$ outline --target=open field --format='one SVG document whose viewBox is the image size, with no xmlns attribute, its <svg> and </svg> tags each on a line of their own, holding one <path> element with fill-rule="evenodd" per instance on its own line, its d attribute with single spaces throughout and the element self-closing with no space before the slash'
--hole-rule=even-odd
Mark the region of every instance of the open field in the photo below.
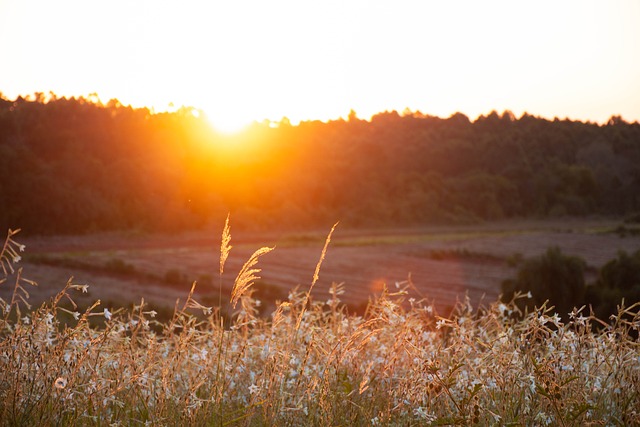
<svg viewBox="0 0 640 427">
<path fill-rule="evenodd" d="M 0 390 L 1 425 L 325 425 L 639 425 L 640 381 L 637 334 L 640 329 L 639 303 L 620 309 L 606 322 L 575 308 L 566 323 L 544 305 L 523 315 L 517 303 L 532 297 L 524 293 L 507 302 L 496 302 L 500 279 L 514 275 L 516 260 L 543 252 L 551 244 L 588 260 L 590 274 L 618 250 L 635 251 L 640 239 L 618 236 L 615 225 L 581 222 L 562 225 L 530 222 L 486 225 L 481 227 L 344 231 L 334 234 L 313 297 L 320 302 L 309 304 L 309 284 L 323 245 L 323 234 L 232 234 L 233 247 L 219 294 L 214 273 L 218 267 L 217 240 L 213 236 L 97 236 L 19 240 L 28 245 L 25 275 L 41 282 L 32 297 L 34 303 L 60 291 L 49 303 L 34 311 L 16 314 L 16 301 L 6 305 L 0 323 L 0 372 L 4 373 Z M 264 281 L 256 284 L 257 296 L 267 301 L 301 283 L 302 288 L 277 305 L 256 302 L 245 274 L 240 274 L 232 294 L 241 301 L 232 315 L 226 303 L 219 312 L 201 305 L 215 305 L 216 294 L 228 302 L 230 286 L 245 259 L 265 242 L 278 248 L 260 258 Z M 357 306 L 388 282 L 392 288 L 412 272 L 411 295 L 429 298 L 426 302 L 405 300 L 403 295 L 383 293 L 371 302 L 363 316 L 346 311 L 340 300 Z M 449 313 L 441 312 L 466 292 L 474 304 L 485 296 L 484 310 L 474 310 L 465 300 Z M 1 251 L 18 262 L 22 245 L 13 241 Z M 329 298 L 328 285 L 342 279 L 346 294 Z M 189 281 L 199 274 L 199 295 L 188 295 Z M 143 297 L 154 304 L 115 308 Z M 29 283 L 13 278 L 20 295 Z M 178 297 L 184 302 L 171 313 L 166 310 Z M 11 288 L 11 279 L 2 286 L 4 299 Z M 75 270 L 75 284 L 62 285 Z M 269 321 L 258 315 L 261 309 L 272 315 Z M 84 282 L 92 285 L 88 294 L 83 294 Z"/>
<path fill-rule="evenodd" d="M 73 276 L 74 282 L 90 284 L 89 292 L 80 300 L 87 303 L 100 299 L 107 305 L 124 305 L 144 299 L 155 306 L 173 307 L 177 298 L 184 300 L 194 279 L 198 281 L 197 295 L 209 305 L 216 305 L 221 295 L 223 303 L 228 301 L 233 280 L 244 262 L 260 246 L 276 246 L 275 250 L 259 259 L 261 281 L 256 286 L 257 298 L 262 299 L 267 313 L 276 299 L 283 299 L 299 284 L 304 291 L 309 287 L 328 230 L 299 233 L 274 232 L 264 233 L 234 231 L 232 218 L 231 228 L 232 248 L 222 279 L 218 276 L 219 262 L 220 231 L 174 235 L 103 235 L 17 239 L 27 245 L 23 266 L 25 276 L 40 283 L 32 292 L 31 301 L 36 304 L 51 297 Z M 356 230 L 336 229 L 320 272 L 320 277 L 312 296 L 323 301 L 329 297 L 328 290 L 333 282 L 344 283 L 345 294 L 340 298 L 353 307 L 362 307 L 372 295 L 379 294 L 385 284 L 390 288 L 410 277 L 414 287 L 410 296 L 432 302 L 443 313 L 467 292 L 474 304 L 494 301 L 499 294 L 501 280 L 515 276 L 517 269 L 508 260 L 518 253 L 525 257 L 536 256 L 555 244 L 565 253 L 582 257 L 591 268 L 587 282 L 595 279 L 593 271 L 615 256 L 620 249 L 630 252 L 640 249 L 640 236 L 621 237 L 612 231 L 619 224 L 612 221 L 581 220 L 562 222 L 510 222 L 458 227 L 435 227 L 416 229 Z M 0 297 L 5 298 L 11 290 L 7 285 L 0 287 Z"/>
</svg>

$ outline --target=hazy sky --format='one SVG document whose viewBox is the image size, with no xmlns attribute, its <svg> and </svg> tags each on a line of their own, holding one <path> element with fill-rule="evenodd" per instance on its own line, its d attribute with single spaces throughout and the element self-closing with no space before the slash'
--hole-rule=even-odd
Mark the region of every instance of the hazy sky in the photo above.
<svg viewBox="0 0 640 427">
<path fill-rule="evenodd" d="M 474 119 L 480 114 L 508 109 L 518 116 L 525 111 L 535 115 L 602 122 L 616 114 L 630 121 L 640 120 L 640 0 L 436 1 L 350 1 L 258 0 L 254 1 L 132 0 L 0 0 L 0 91 L 6 97 L 52 91 L 60 95 L 85 95 L 96 92 L 104 102 L 114 97 L 126 104 L 166 109 L 170 103 L 200 107 L 220 128 L 229 128 L 257 119 L 329 119 L 347 115 L 352 108 L 364 119 L 379 111 L 409 109 L 445 117 L 459 110 Z"/>
</svg>

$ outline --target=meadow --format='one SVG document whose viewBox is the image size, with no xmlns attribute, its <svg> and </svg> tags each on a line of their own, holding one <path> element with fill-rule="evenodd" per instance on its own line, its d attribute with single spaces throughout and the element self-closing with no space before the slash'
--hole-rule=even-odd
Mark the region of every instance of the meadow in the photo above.
<svg viewBox="0 0 640 427">
<path fill-rule="evenodd" d="M 441 314 L 431 301 L 411 296 L 415 284 L 410 280 L 381 285 L 362 314 L 350 313 L 343 301 L 349 290 L 337 282 L 329 286 L 327 299 L 313 298 L 314 287 L 322 282 L 323 264 L 331 254 L 332 233 L 316 247 L 316 266 L 309 271 L 309 285 L 292 288 L 267 316 L 260 315 L 261 302 L 254 295 L 254 285 L 262 274 L 261 261 L 273 253 L 272 247 L 261 247 L 245 258 L 234 279 L 228 277 L 227 262 L 235 258 L 228 222 L 223 232 L 217 266 L 220 296 L 234 309 L 229 316 L 199 298 L 195 281 L 165 321 L 142 300 L 129 308 L 105 307 L 99 300 L 82 307 L 75 302 L 91 288 L 70 278 L 55 296 L 41 305 L 29 307 L 29 292 L 37 287 L 19 266 L 25 248 L 14 231 L 9 233 L 1 252 L 2 272 L 0 287 L 12 289 L 2 301 L 0 325 L 0 417 L 3 425 L 490 425 L 632 425 L 640 423 L 640 394 L 639 305 L 621 306 L 612 319 L 597 319 L 584 307 L 574 309 L 566 323 L 547 305 L 523 313 L 517 302 L 530 296 L 518 293 L 511 302 L 490 302 L 474 306 L 469 298 L 462 298 L 450 313 Z"/>
<path fill-rule="evenodd" d="M 332 283 L 343 283 L 345 290 L 342 300 L 352 312 L 363 314 L 370 297 L 381 292 L 384 286 L 410 280 L 412 284 L 408 297 L 428 300 L 441 314 L 448 314 L 459 299 L 467 295 L 474 306 L 497 300 L 501 282 L 516 275 L 519 261 L 539 255 L 551 246 L 559 246 L 564 253 L 579 256 L 587 262 L 586 281 L 594 281 L 596 270 L 621 251 L 632 253 L 640 246 L 640 236 L 621 237 L 614 232 L 619 222 L 601 220 L 523 220 L 469 225 L 371 229 L 353 229 L 340 224 L 333 236 L 331 248 L 323 264 L 323 279 L 316 284 L 311 296 L 318 300 L 328 300 Z M 41 285 L 31 291 L 31 300 L 36 306 L 51 299 L 71 275 L 76 282 L 90 285 L 88 292 L 79 296 L 77 302 L 84 307 L 99 298 L 107 308 L 129 306 L 143 298 L 166 319 L 172 312 L 176 299 L 183 299 L 193 282 L 197 280 L 196 297 L 209 305 L 220 305 L 220 294 L 229 295 L 233 284 L 231 280 L 218 280 L 216 273 L 220 227 L 195 233 L 155 234 L 110 233 L 75 236 L 31 236 L 22 238 L 29 249 L 23 256 L 22 262 L 30 277 Z M 235 275 L 257 246 L 265 245 L 277 248 L 263 257 L 261 278 L 254 286 L 256 298 L 262 300 L 261 315 L 268 316 L 275 308 L 275 300 L 285 300 L 289 292 L 297 286 L 307 286 L 317 262 L 318 248 L 326 238 L 326 230 L 292 231 L 288 230 L 248 231 L 234 227 L 234 256 L 227 261 L 227 275 Z M 9 298 L 10 289 L 0 287 L 0 297 Z"/>
</svg>

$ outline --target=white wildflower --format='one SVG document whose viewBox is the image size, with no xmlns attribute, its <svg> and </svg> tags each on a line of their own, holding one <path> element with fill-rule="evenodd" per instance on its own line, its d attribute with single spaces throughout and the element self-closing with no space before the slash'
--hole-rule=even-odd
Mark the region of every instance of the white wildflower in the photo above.
<svg viewBox="0 0 640 427">
<path fill-rule="evenodd" d="M 434 422 L 437 418 L 435 415 L 427 413 L 424 409 L 423 407 L 419 407 L 415 409 L 414 408 L 413 415 L 421 419 L 426 421 L 428 423 Z"/>
<path fill-rule="evenodd" d="M 54 383 L 54 387 L 61 390 L 65 388 L 67 384 L 67 380 L 65 378 L 61 377 L 60 377 L 56 379 Z"/>
<path fill-rule="evenodd" d="M 13 258 L 13 262 L 16 263 L 20 262 L 21 258 L 22 260 L 21 256 L 17 255 L 16 254 Z"/>
<path fill-rule="evenodd" d="M 543 425 L 551 425 L 553 421 L 551 417 L 545 413 L 543 412 L 538 412 L 534 419 L 534 420 Z"/>
<path fill-rule="evenodd" d="M 529 380 L 529 387 L 530 391 L 532 394 L 535 393 L 536 389 L 536 384 L 535 377 L 532 375 L 530 374 L 524 377 Z"/>
<path fill-rule="evenodd" d="M 376 426 L 380 425 L 380 421 L 379 416 L 378 418 L 377 416 L 372 419 L 371 420 L 371 424 L 372 426 Z"/>
<path fill-rule="evenodd" d="M 344 289 L 340 287 L 336 288 L 333 287 L 329 289 L 329 293 L 334 296 L 343 295 L 345 291 L 344 290 Z"/>
<path fill-rule="evenodd" d="M 426 332 L 426 331 L 421 334 L 421 338 L 423 342 L 430 342 L 434 340 L 435 338 L 434 333 L 432 332 Z"/>
<path fill-rule="evenodd" d="M 252 394 L 256 394 L 260 392 L 260 387 L 254 384 L 253 384 L 249 386 L 249 393 Z"/>
<path fill-rule="evenodd" d="M 594 381 L 593 382 L 593 391 L 598 392 L 601 390 L 602 390 L 602 382 L 601 382 L 599 377 L 596 377 Z"/>
<path fill-rule="evenodd" d="M 444 326 L 446 326 L 446 320 L 444 319 L 439 319 L 436 323 L 436 329 L 440 329 Z"/>
<path fill-rule="evenodd" d="M 146 372 L 144 372 L 137 380 L 140 385 L 144 386 L 148 383 L 149 379 L 148 373 Z"/>
<path fill-rule="evenodd" d="M 501 302 L 498 306 L 498 308 L 502 316 L 505 316 L 509 311 L 506 305 L 502 303 Z"/>
<path fill-rule="evenodd" d="M 103 313 L 106 320 L 110 320 L 112 316 L 112 313 L 106 308 L 104 308 L 104 312 Z"/>
<path fill-rule="evenodd" d="M 269 356 L 271 348 L 270 350 L 270 346 L 268 340 L 263 347 L 262 352 L 262 357 L 265 358 Z"/>
</svg>

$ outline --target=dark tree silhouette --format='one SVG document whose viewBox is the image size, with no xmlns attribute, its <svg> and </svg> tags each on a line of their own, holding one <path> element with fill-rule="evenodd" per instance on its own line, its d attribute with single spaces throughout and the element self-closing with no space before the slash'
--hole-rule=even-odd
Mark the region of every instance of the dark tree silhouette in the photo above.
<svg viewBox="0 0 640 427">
<path fill-rule="evenodd" d="M 285 120 L 277 128 L 258 122 L 236 138 L 214 133 L 203 116 L 188 107 L 173 113 L 152 114 L 149 110 L 131 108 L 111 99 L 105 106 L 91 99 L 36 95 L 12 100 L 0 97 L 0 228 L 21 227 L 25 233 L 78 233 L 117 229 L 171 230 L 200 227 L 212 221 L 218 223 L 231 210 L 237 224 L 255 227 L 305 227 L 330 224 L 339 219 L 347 225 L 396 226 L 442 222 L 453 223 L 536 216 L 625 215 L 640 211 L 640 125 L 614 117 L 605 125 L 538 118 L 526 114 L 518 119 L 509 111 L 499 114 L 495 111 L 472 122 L 460 112 L 446 119 L 415 113 L 394 111 L 377 114 L 370 122 L 358 119 L 353 110 L 348 119 L 329 122 L 308 121 L 295 126 Z"/>
</svg>

